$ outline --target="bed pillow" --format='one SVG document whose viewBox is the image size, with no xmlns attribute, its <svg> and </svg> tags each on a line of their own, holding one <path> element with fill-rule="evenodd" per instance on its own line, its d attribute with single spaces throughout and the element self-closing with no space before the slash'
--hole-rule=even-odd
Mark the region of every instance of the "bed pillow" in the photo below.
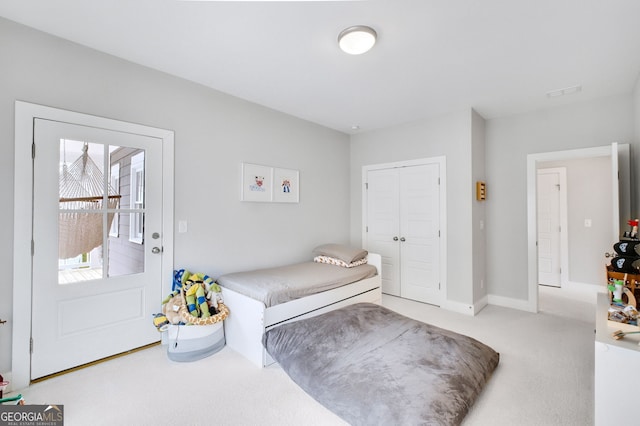
<svg viewBox="0 0 640 426">
<path fill-rule="evenodd" d="M 314 256 L 325 256 L 342 260 L 346 263 L 349 264 L 364 258 L 368 255 L 368 251 L 360 248 L 356 248 L 339 244 L 326 244 L 316 247 L 313 251 Z"/>
<path fill-rule="evenodd" d="M 368 263 L 368 259 L 366 257 L 355 261 L 350 263 L 348 263 L 340 259 L 335 258 L 327 256 L 314 256 L 314 262 L 318 263 L 322 263 L 334 265 L 342 267 L 350 268 L 362 265 Z"/>
</svg>

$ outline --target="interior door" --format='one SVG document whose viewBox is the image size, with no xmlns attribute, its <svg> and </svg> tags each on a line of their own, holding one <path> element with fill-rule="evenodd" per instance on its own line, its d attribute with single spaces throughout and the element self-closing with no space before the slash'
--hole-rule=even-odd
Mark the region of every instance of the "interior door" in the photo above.
<svg viewBox="0 0 640 426">
<path fill-rule="evenodd" d="M 538 255 L 538 276 L 539 284 L 557 287 L 561 286 L 561 261 L 560 239 L 561 235 L 560 214 L 560 172 L 556 169 L 538 169 L 537 187 Z"/>
<path fill-rule="evenodd" d="M 151 323 L 151 314 L 158 310 L 161 296 L 162 238 L 162 143 L 156 138 L 36 118 L 34 125 L 33 252 L 32 261 L 33 275 L 31 380 L 158 341 L 160 336 Z M 80 179 L 78 173 L 84 173 L 84 180 Z"/>
<path fill-rule="evenodd" d="M 367 173 L 367 221 L 366 246 L 369 251 L 380 254 L 382 262 L 382 292 L 400 297 L 400 256 L 399 233 L 399 177 L 397 169 L 382 169 L 380 170 L 372 170 Z"/>
<path fill-rule="evenodd" d="M 441 305 L 439 231 L 440 227 L 439 210 L 439 164 L 427 164 L 398 169 L 400 174 L 400 247 L 401 269 L 401 297 L 437 305 Z"/>
</svg>

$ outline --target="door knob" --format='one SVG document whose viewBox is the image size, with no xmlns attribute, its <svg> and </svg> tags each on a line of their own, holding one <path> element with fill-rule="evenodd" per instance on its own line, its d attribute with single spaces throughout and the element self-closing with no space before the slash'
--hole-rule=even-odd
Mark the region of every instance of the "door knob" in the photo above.
<svg viewBox="0 0 640 426">
<path fill-rule="evenodd" d="M 400 240 L 402 242 L 406 241 L 405 237 L 401 237 Z"/>
<path fill-rule="evenodd" d="M 393 239 L 393 241 L 398 241 L 398 237 L 396 236 L 394 236 Z"/>
<path fill-rule="evenodd" d="M 151 251 L 152 251 L 153 254 L 159 254 L 162 250 L 161 248 L 157 247 L 153 247 Z"/>
</svg>

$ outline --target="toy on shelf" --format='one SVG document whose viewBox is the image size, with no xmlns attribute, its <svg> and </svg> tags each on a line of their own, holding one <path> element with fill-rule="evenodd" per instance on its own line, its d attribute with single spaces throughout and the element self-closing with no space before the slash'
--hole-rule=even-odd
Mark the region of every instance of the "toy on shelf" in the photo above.
<svg viewBox="0 0 640 426">
<path fill-rule="evenodd" d="M 624 285 L 624 281 L 622 280 L 615 279 L 613 285 L 608 285 L 608 289 L 612 292 L 613 296 L 613 302 L 618 303 L 622 303 L 622 296 Z"/>
<path fill-rule="evenodd" d="M 633 240 L 637 240 L 638 238 L 638 226 L 640 222 L 640 220 L 638 219 L 632 219 L 634 220 L 629 220 L 628 223 L 631 227 L 631 230 L 624 233 L 624 238 L 628 238 Z"/>
<path fill-rule="evenodd" d="M 612 337 L 616 340 L 620 340 L 626 336 L 626 335 L 633 334 L 640 334 L 640 331 L 623 332 L 622 330 L 618 330 L 612 333 Z"/>
</svg>

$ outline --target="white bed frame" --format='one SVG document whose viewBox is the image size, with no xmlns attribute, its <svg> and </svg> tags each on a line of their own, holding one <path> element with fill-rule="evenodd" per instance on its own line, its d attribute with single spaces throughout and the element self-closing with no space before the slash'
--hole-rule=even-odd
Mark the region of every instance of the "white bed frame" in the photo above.
<svg viewBox="0 0 640 426">
<path fill-rule="evenodd" d="M 362 302 L 381 303 L 381 255 L 368 253 L 368 263 L 376 267 L 378 272 L 376 276 L 372 277 L 333 289 L 266 308 L 264 303 L 223 287 L 222 294 L 225 304 L 229 307 L 230 313 L 224 322 L 226 344 L 258 366 L 263 367 L 275 363 L 262 346 L 262 335 L 269 329 L 285 323 L 311 317 L 349 305 Z"/>
</svg>

